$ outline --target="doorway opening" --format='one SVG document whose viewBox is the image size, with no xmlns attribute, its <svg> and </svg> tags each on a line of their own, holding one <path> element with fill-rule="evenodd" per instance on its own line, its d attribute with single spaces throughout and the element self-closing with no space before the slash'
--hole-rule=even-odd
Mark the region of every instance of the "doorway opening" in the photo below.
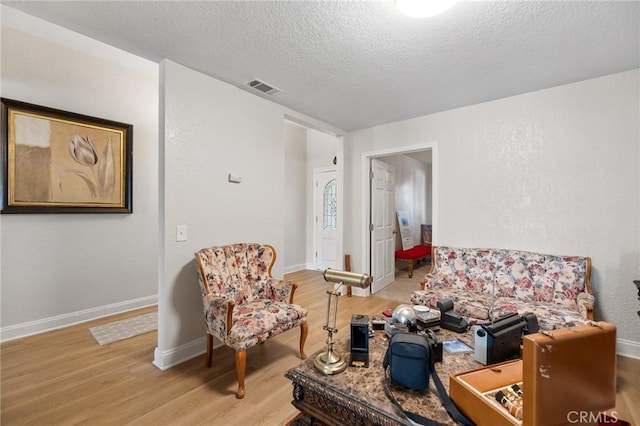
<svg viewBox="0 0 640 426">
<path fill-rule="evenodd" d="M 281 258 L 284 262 L 284 274 L 306 269 L 313 270 L 323 267 L 316 262 L 316 253 L 326 260 L 334 259 L 333 269 L 342 267 L 343 248 L 342 244 L 343 204 L 343 167 L 342 163 L 343 149 L 343 138 L 307 123 L 285 116 L 284 125 L 284 180 L 285 184 L 284 199 L 284 245 Z M 316 212 L 323 204 L 318 202 L 315 186 L 319 176 L 327 177 L 323 172 L 332 172 L 333 176 L 327 195 L 331 204 L 330 214 L 325 218 L 322 212 Z M 316 217 L 320 220 L 327 220 L 326 232 L 318 231 L 316 224 Z M 322 185 L 328 185 L 329 180 Z"/>
<path fill-rule="evenodd" d="M 372 277 L 372 284 L 366 295 L 378 292 L 395 279 L 395 262 L 394 253 L 400 244 L 397 232 L 396 210 L 411 211 L 414 240 L 417 245 L 421 243 L 420 225 L 428 221 L 432 226 L 434 243 L 437 235 L 437 181 L 438 177 L 437 160 L 437 144 L 433 142 L 416 145 L 362 153 L 363 184 L 362 203 L 363 218 L 362 264 Z M 389 179 L 383 186 L 379 177 L 385 173 L 393 182 L 393 194 L 381 195 L 382 187 L 392 185 Z M 426 164 L 427 175 L 423 184 L 415 183 L 420 181 L 420 166 L 414 168 L 411 164 L 417 162 Z M 390 171 L 380 173 L 380 163 L 391 166 Z"/>
</svg>

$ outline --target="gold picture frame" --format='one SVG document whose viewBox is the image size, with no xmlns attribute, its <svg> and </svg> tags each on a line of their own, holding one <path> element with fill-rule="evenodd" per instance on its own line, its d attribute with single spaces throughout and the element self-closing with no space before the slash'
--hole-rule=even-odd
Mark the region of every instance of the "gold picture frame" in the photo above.
<svg viewBox="0 0 640 426">
<path fill-rule="evenodd" d="M 1 102 L 2 112 L 2 185 L 3 203 L 0 212 L 4 214 L 21 213 L 132 213 L 132 152 L 133 130 L 132 125 L 2 98 Z"/>
</svg>

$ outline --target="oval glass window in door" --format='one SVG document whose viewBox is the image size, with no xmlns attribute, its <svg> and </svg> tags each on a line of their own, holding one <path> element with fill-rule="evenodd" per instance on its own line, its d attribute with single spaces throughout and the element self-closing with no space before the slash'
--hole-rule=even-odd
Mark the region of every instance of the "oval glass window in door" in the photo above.
<svg viewBox="0 0 640 426">
<path fill-rule="evenodd" d="M 325 186 L 323 196 L 323 230 L 336 230 L 337 212 L 337 190 L 336 179 L 331 179 Z"/>
</svg>

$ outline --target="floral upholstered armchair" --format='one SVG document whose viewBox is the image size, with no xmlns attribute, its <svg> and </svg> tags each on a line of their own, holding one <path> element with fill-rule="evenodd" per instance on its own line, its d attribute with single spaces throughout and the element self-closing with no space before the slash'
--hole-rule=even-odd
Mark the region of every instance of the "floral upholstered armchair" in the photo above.
<svg viewBox="0 0 640 426">
<path fill-rule="evenodd" d="M 237 352 L 235 357 L 238 380 L 237 398 L 242 399 L 245 394 L 246 350 L 283 332 L 299 326 L 301 331 L 299 350 L 301 359 L 305 359 L 304 346 L 308 331 L 307 318 L 307 309 L 299 305 L 293 304 L 293 295 L 298 285 L 271 278 L 271 270 L 276 258 L 275 249 L 269 245 L 239 243 L 231 245 L 205 248 L 195 253 L 199 276 L 207 334 L 206 366 L 211 367 L 214 337 Z"/>
</svg>

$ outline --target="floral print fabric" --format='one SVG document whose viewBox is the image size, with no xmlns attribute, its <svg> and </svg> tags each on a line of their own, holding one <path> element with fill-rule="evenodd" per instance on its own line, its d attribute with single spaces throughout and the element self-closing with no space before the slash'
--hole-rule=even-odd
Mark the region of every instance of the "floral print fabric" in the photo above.
<svg viewBox="0 0 640 426">
<path fill-rule="evenodd" d="M 544 330 L 551 330 L 585 324 L 589 320 L 577 311 L 554 303 L 527 301 L 512 298 L 502 297 L 498 297 L 493 305 L 492 312 L 492 318 L 497 318 L 506 314 L 516 312 L 520 314 L 527 312 L 535 313 L 538 323 L 539 329 Z"/>
<path fill-rule="evenodd" d="M 237 350 L 247 349 L 272 337 L 306 322 L 307 310 L 298 305 L 264 299 L 247 303 L 234 308 L 234 324 L 225 339 L 225 344 Z"/>
<path fill-rule="evenodd" d="M 493 250 L 475 249 L 460 249 L 450 248 L 446 250 L 436 250 L 436 254 L 432 258 L 436 265 L 435 274 L 435 281 L 446 288 L 453 288 L 461 290 L 469 290 L 475 292 L 482 292 L 491 294 L 491 283 L 494 275 L 493 254 Z"/>
<path fill-rule="evenodd" d="M 209 333 L 237 351 L 249 348 L 276 335 L 305 323 L 307 319 L 307 309 L 290 303 L 294 284 L 271 278 L 270 269 L 275 258 L 275 254 L 270 246 L 255 244 L 235 244 L 204 249 L 195 254 L 199 268 L 199 279 L 207 328 Z M 232 324 L 227 324 L 228 312 L 232 308 Z"/>
<path fill-rule="evenodd" d="M 449 298 L 453 300 L 455 310 L 464 316 L 484 320 L 488 319 L 492 303 L 491 295 L 487 294 L 452 288 L 438 288 L 436 289 L 428 289 L 424 291 L 417 291 L 413 293 L 410 300 L 412 304 L 423 305 L 437 309 L 437 302 L 442 299 Z"/>
<path fill-rule="evenodd" d="M 448 297 L 453 298 L 455 309 L 463 315 L 481 320 L 489 318 L 489 313 L 512 312 L 516 309 L 521 314 L 527 311 L 536 313 L 541 328 L 563 326 L 570 323 L 580 323 L 586 321 L 587 311 L 593 308 L 595 297 L 586 290 L 589 263 L 587 258 L 549 255 L 522 251 L 502 249 L 480 249 L 441 247 L 435 247 L 432 254 L 434 265 L 433 272 L 426 275 L 424 280 L 425 290 L 415 291 L 411 298 L 412 303 L 434 306 L 437 300 Z"/>
<path fill-rule="evenodd" d="M 579 294 L 585 292 L 585 287 L 587 264 L 585 258 L 556 256 L 518 251 L 496 250 L 497 271 L 496 280 L 496 296 L 507 297 L 512 297 L 523 300 L 533 300 L 546 303 L 554 303 L 577 310 L 577 299 Z"/>
</svg>

